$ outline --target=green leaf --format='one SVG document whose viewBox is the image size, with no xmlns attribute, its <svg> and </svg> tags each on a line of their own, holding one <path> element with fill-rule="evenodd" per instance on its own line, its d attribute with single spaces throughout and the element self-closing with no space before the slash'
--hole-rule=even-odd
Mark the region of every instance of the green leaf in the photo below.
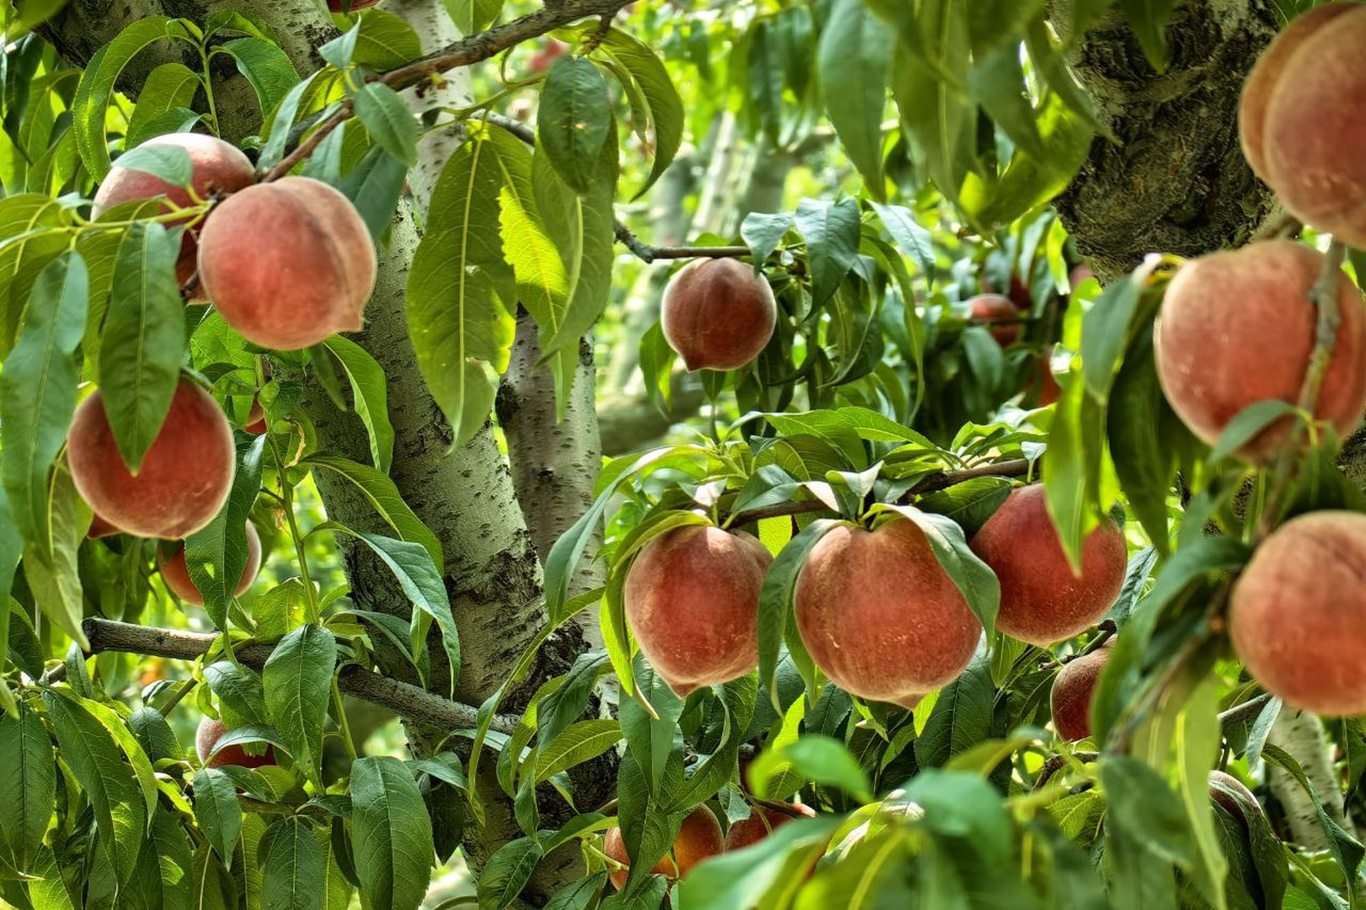
<svg viewBox="0 0 1366 910">
<path fill-rule="evenodd" d="M 25 705 L 20 707 L 17 717 L 12 712 L 0 718 L 0 767 L 7 769 L 0 777 L 0 810 L 6 822 L 0 826 L 0 850 L 7 866 L 22 873 L 31 871 L 54 811 L 57 768 L 50 739 L 39 714 Z"/>
<path fill-rule="evenodd" d="M 932 234 L 916 220 L 911 210 L 902 206 L 881 204 L 873 201 L 872 206 L 893 240 L 903 254 L 909 253 L 920 268 L 928 284 L 932 289 L 935 276 L 935 258 Z"/>
<path fill-rule="evenodd" d="M 258 168 L 271 168 L 283 158 L 297 112 L 305 94 L 312 85 L 317 74 L 316 72 L 294 86 L 285 96 L 271 117 L 269 131 L 265 134 L 266 139 L 258 156 Z"/>
<path fill-rule="evenodd" d="M 795 217 L 796 227 L 806 241 L 812 279 L 812 308 L 818 308 L 831 298 L 857 260 L 860 237 L 860 219 L 858 205 L 854 199 L 846 197 L 835 202 L 803 198 L 799 203 Z"/>
<path fill-rule="evenodd" d="M 255 91 L 263 115 L 275 109 L 300 80 L 299 76 L 287 54 L 276 44 L 258 37 L 246 37 L 228 42 L 221 46 L 221 52 L 229 54 L 234 60 L 238 70 L 247 80 Z"/>
<path fill-rule="evenodd" d="M 921 734 L 916 738 L 914 746 L 917 764 L 923 768 L 941 767 L 954 757 L 990 738 L 995 694 L 990 671 L 990 661 L 984 656 L 978 656 L 960 677 L 941 691 Z"/>
<path fill-rule="evenodd" d="M 381 518 L 405 541 L 417 544 L 427 551 L 435 568 L 439 572 L 444 560 L 441 544 L 433 532 L 422 523 L 403 500 L 395 484 L 387 475 L 373 468 L 330 453 L 320 452 L 305 457 L 300 464 L 316 468 L 324 468 L 350 482 Z"/>
<path fill-rule="evenodd" d="M 154 770 L 139 741 L 128 728 L 122 715 L 107 705 L 89 698 L 81 697 L 81 706 L 100 722 L 122 751 L 133 771 L 143 798 L 149 828 L 156 809 L 158 797 L 158 789 Z"/>
<path fill-rule="evenodd" d="M 0 374 L 0 404 L 5 418 L 0 425 L 0 462 L 10 514 L 22 538 L 47 553 L 51 548 L 48 532 L 48 475 L 52 464 L 63 445 L 75 406 L 80 368 L 75 353 L 84 330 L 88 297 L 88 279 L 84 262 L 77 252 L 64 253 L 41 271 L 30 296 L 24 327 Z"/>
<path fill-rule="evenodd" d="M 961 592 L 974 614 L 982 624 L 988 639 L 994 634 L 1000 599 L 1000 584 L 994 572 L 969 547 L 962 528 L 951 518 L 907 506 L 903 507 L 879 506 L 915 523 L 924 534 L 938 562 Z"/>
<path fill-rule="evenodd" d="M 1170 862 L 1190 869 L 1193 846 L 1185 812 L 1177 797 L 1158 774 L 1139 761 L 1121 756 L 1107 756 L 1101 763 L 1101 781 L 1109 801 L 1108 823 L 1122 829 L 1146 849 Z"/>
<path fill-rule="evenodd" d="M 84 615 L 84 598 L 78 566 L 78 551 L 90 525 L 91 512 L 74 488 L 69 470 L 60 462 L 47 491 L 51 506 L 49 539 L 51 543 L 50 552 L 45 552 L 32 545 L 26 546 L 24 556 L 24 575 L 34 600 L 44 615 L 78 643 L 83 651 L 90 645 L 80 624 Z"/>
<path fill-rule="evenodd" d="M 1109 449 L 1119 481 L 1131 509 L 1158 550 L 1165 555 L 1169 548 L 1167 496 L 1176 472 L 1177 458 L 1174 449 L 1155 428 L 1161 427 L 1172 417 L 1159 385 L 1153 359 L 1152 333 L 1143 332 L 1136 337 L 1110 390 L 1106 418 Z"/>
<path fill-rule="evenodd" d="M 311 624 L 295 629 L 281 640 L 264 666 L 262 675 L 267 709 L 296 762 L 319 785 L 324 727 L 331 692 L 330 686 L 337 659 L 336 641 L 330 631 Z"/>
<path fill-rule="evenodd" d="M 478 910 L 502 910 L 511 905 L 528 882 L 542 854 L 541 846 L 532 838 L 521 838 L 503 845 L 489 860 L 478 881 Z"/>
<path fill-rule="evenodd" d="M 353 846 L 362 897 L 376 910 L 416 910 L 426 893 L 434 854 L 431 826 L 421 795 L 411 774 L 399 760 L 389 757 L 363 757 L 353 763 L 351 781 Z"/>
<path fill-rule="evenodd" d="M 261 902 L 262 910 L 325 910 L 325 892 L 321 885 L 327 872 L 320 846 L 307 822 L 300 816 L 286 816 L 275 821 L 268 827 L 258 846 L 262 878 Z"/>
<path fill-rule="evenodd" d="M 43 697 L 62 757 L 88 798 L 95 815 L 97 845 L 111 863 L 121 881 L 126 881 L 136 866 L 145 826 L 145 807 L 137 781 L 124 763 L 122 753 L 105 727 L 78 703 L 54 689 L 43 691 Z"/>
<path fill-rule="evenodd" d="M 1158 73 L 1166 72 L 1168 50 L 1165 31 L 1176 5 L 1176 0 L 1121 0 L 1121 5 L 1149 62 Z"/>
<path fill-rule="evenodd" d="M 1277 421 L 1297 411 L 1296 405 L 1280 400 L 1262 400 L 1249 405 L 1233 417 L 1223 429 L 1211 450 L 1208 459 L 1210 463 L 1221 461 L 1233 454 Z"/>
<path fill-rule="evenodd" d="M 125 147 L 135 149 L 148 139 L 161 133 L 154 131 L 154 124 L 173 111 L 188 109 L 192 107 L 196 95 L 202 87 L 200 75 L 179 62 L 169 62 L 157 66 L 148 76 L 138 95 L 137 104 L 129 121 Z"/>
<path fill-rule="evenodd" d="M 369 353 L 355 343 L 339 335 L 333 335 L 323 343 L 342 365 L 350 383 L 355 410 L 367 430 L 373 466 L 386 475 L 389 471 L 393 454 L 394 432 L 388 413 L 387 382 L 381 367 Z M 439 548 L 433 555 L 439 564 L 443 561 L 440 555 Z M 363 21 L 369 21 L 373 12 Z"/>
<path fill-rule="evenodd" d="M 392 572 L 405 596 L 422 612 L 435 619 L 442 633 L 443 645 L 450 663 L 452 680 L 458 677 L 461 662 L 458 632 L 442 576 L 430 554 L 419 544 L 351 530 L 329 521 L 317 528 L 347 533 L 366 544 Z M 414 614 L 413 624 L 419 620 Z"/>
<path fill-rule="evenodd" d="M 140 747 L 150 761 L 154 763 L 163 759 L 180 760 L 183 756 L 183 751 L 174 731 L 167 722 L 163 714 L 154 708 L 145 705 L 128 715 L 128 723 Z"/>
<path fill-rule="evenodd" d="M 368 82 L 353 97 L 356 114 L 374 142 L 395 158 L 411 168 L 417 164 L 418 124 L 404 102 L 394 90 L 379 82 Z"/>
<path fill-rule="evenodd" d="M 179 237 L 156 223 L 138 223 L 130 228 L 119 248 L 101 348 L 100 381 L 103 402 L 118 449 L 130 471 L 136 474 L 146 453 L 155 440 L 166 417 L 180 379 L 180 367 L 186 345 L 184 308 L 174 270 L 180 247 Z"/>
<path fill-rule="evenodd" d="M 1221 743 L 1217 679 L 1205 675 L 1177 714 L 1171 746 L 1176 756 L 1177 787 L 1193 834 L 1196 858 L 1193 877 L 1205 898 L 1218 910 L 1226 910 L 1225 881 L 1230 867 L 1221 849 L 1215 823 L 1210 783 L 1208 777 L 1210 767 L 1218 762 Z"/>
<path fill-rule="evenodd" d="M 166 144 L 154 144 L 136 147 L 119 156 L 117 164 L 121 170 L 134 171 L 150 174 L 173 186 L 188 188 L 193 176 L 193 166 L 188 152 L 183 147 Z"/>
<path fill-rule="evenodd" d="M 582 195 L 589 192 L 612 126 L 611 104 L 605 79 L 596 65 L 588 59 L 575 56 L 562 56 L 553 63 L 541 91 L 537 120 L 537 139 L 555 170 L 572 190 Z"/>
<path fill-rule="evenodd" d="M 112 167 L 106 142 L 105 125 L 107 112 L 111 104 L 115 83 L 130 60 L 147 47 L 166 38 L 168 26 L 172 20 L 161 16 L 150 16 L 134 20 L 110 42 L 99 48 L 90 59 L 79 82 L 72 104 L 72 126 L 78 152 L 86 167 L 97 181 L 103 180 Z"/>
<path fill-rule="evenodd" d="M 352 58 L 354 63 L 379 71 L 394 69 L 421 56 L 422 51 L 420 39 L 412 25 L 398 15 L 381 8 L 368 10 L 360 20 L 355 49 Z"/>
<path fill-rule="evenodd" d="M 543 783 L 555 775 L 598 756 L 617 744 L 622 738 L 621 726 L 617 721 L 608 719 L 582 721 L 571 726 L 553 740 L 537 750 L 531 777 L 535 784 Z"/>
<path fill-rule="evenodd" d="M 967 9 L 969 34 L 974 55 L 981 56 L 1002 45 L 1014 46 L 1027 25 L 1037 17 L 1045 5 L 1045 0 L 975 0 Z"/>
<path fill-rule="evenodd" d="M 1131 276 L 1124 276 L 1108 286 L 1083 317 L 1081 352 L 1083 359 L 1083 375 L 1088 391 L 1102 403 L 1107 400 L 1111 385 L 1129 341 L 1135 316 L 1138 312 L 1143 290 L 1142 282 Z"/>
<path fill-rule="evenodd" d="M 228 610 L 249 559 L 246 525 L 260 490 L 266 437 L 262 435 L 254 438 L 239 449 L 240 459 L 235 472 L 227 503 L 207 526 L 186 539 L 184 554 L 189 576 L 203 597 L 205 611 L 219 629 L 227 630 Z"/>
<path fill-rule="evenodd" d="M 261 679 L 254 671 L 224 659 L 207 666 L 203 670 L 205 680 L 223 705 L 248 725 L 266 725 L 269 721 Z"/>
<path fill-rule="evenodd" d="M 833 815 L 799 819 L 783 825 L 751 847 L 719 855 L 698 865 L 678 884 L 676 894 L 681 907 L 705 907 L 709 910 L 750 910 L 777 880 L 785 866 L 788 855 L 807 849 L 822 848 L 843 821 L 841 817 Z"/>
<path fill-rule="evenodd" d="M 152 840 L 146 847 L 156 855 L 161 883 L 161 910 L 193 910 L 193 849 L 186 831 L 180 822 L 178 814 L 164 808 L 157 812 L 153 825 Z"/>
<path fill-rule="evenodd" d="M 642 769 L 648 791 L 657 797 L 674 743 L 677 722 L 683 711 L 684 703 L 654 670 L 642 654 L 638 653 L 634 661 L 633 667 L 639 699 L 623 699 L 619 706 L 620 724 L 631 754 Z M 642 701 L 651 705 L 656 716 L 651 716 L 643 706 Z"/>
<path fill-rule="evenodd" d="M 64 224 L 67 216 L 58 201 L 41 194 L 21 194 L 0 200 L 0 237 L 8 238 L 0 241 L 0 291 L 0 354 L 7 355 L 18 332 L 25 307 L 33 286 L 44 267 L 69 247 L 69 236 L 55 229 Z"/>
<path fill-rule="evenodd" d="M 887 104 L 887 87 L 894 44 L 894 33 L 860 0 L 835 0 L 820 39 L 818 56 L 821 85 L 828 114 L 845 152 L 861 173 L 869 194 L 879 201 L 885 201 L 885 184 L 882 165 L 883 153 L 882 121 Z"/>
<path fill-rule="evenodd" d="M 774 707 L 781 715 L 783 709 L 779 701 L 778 670 L 783 644 L 788 638 L 789 629 L 796 628 L 791 621 L 794 591 L 802 568 L 811 549 L 818 543 L 822 536 L 841 522 L 830 519 L 819 519 L 807 526 L 778 553 L 765 578 L 761 589 L 758 621 L 759 681 L 768 691 Z"/>
<path fill-rule="evenodd" d="M 793 213 L 769 213 L 751 212 L 745 216 L 740 229 L 741 237 L 752 252 L 756 269 L 760 268 L 777 248 L 786 232 L 793 226 L 794 218 Z"/>
<path fill-rule="evenodd" d="M 1010 42 L 978 57 L 969 76 L 969 89 L 973 98 L 1024 154 L 1040 160 L 1045 155 L 1035 118 L 1035 114 L 1026 91 L 1026 83 L 1017 43 Z"/>
<path fill-rule="evenodd" d="M 221 859 L 226 867 L 231 868 L 234 852 L 241 835 L 243 814 L 232 779 L 223 770 L 205 767 L 195 773 L 193 783 L 197 824 Z"/>
<path fill-rule="evenodd" d="M 781 748 L 781 757 L 791 763 L 794 772 L 819 785 L 837 787 L 864 803 L 872 800 L 872 786 L 858 761 L 841 742 L 827 736 L 808 733 Z M 755 793 L 760 798 L 767 797 L 767 793 Z"/>
<path fill-rule="evenodd" d="M 682 101 L 666 67 L 652 48 L 626 32 L 611 28 L 599 46 L 599 50 L 615 60 L 636 84 L 640 92 L 629 95 L 633 104 L 643 103 L 647 109 L 642 112 L 652 129 L 652 135 L 642 136 L 642 141 L 653 146 L 654 156 L 651 170 L 644 184 L 633 198 L 639 199 L 658 180 L 673 161 L 681 144 L 684 130 L 684 109 Z"/>
<path fill-rule="evenodd" d="M 451 155 L 437 182 L 429 209 L 426 233 L 415 254 L 409 274 L 406 299 L 408 327 L 419 366 L 432 395 L 450 423 L 455 447 L 468 443 L 488 420 L 497 389 L 499 376 L 507 368 L 514 332 L 514 319 L 498 299 L 499 292 L 512 297 L 513 272 L 504 259 L 499 229 L 499 195 L 504 183 L 491 142 L 476 136 Z"/>
</svg>

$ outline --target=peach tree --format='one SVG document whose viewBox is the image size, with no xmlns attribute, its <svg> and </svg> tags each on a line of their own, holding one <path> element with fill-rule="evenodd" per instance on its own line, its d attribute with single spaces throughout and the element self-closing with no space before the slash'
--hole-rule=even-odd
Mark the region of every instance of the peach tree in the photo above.
<svg viewBox="0 0 1366 910">
<path fill-rule="evenodd" d="M 590 0 L 279 0 L 10 0 L 0 79 L 0 903 L 21 908 L 557 908 L 1353 908 L 1360 900 L 1366 697 L 1366 309 L 1359 283 L 1366 265 L 1366 4 L 1353 2 L 818 0 L 814 3 Z"/>
</svg>

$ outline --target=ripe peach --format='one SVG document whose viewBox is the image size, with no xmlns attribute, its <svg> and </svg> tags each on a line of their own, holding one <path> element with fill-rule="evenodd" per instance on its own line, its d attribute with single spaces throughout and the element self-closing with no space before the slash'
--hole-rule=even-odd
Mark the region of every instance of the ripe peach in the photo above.
<svg viewBox="0 0 1366 910">
<path fill-rule="evenodd" d="M 749 265 L 734 258 L 696 259 L 675 273 L 665 289 L 661 305 L 661 326 L 667 342 L 682 358 L 688 370 L 735 370 L 747 365 L 765 348 L 775 329 L 777 313 L 775 300 L 768 282 Z"/>
<path fill-rule="evenodd" d="M 1048 512 L 1042 484 L 1017 487 L 971 540 L 971 549 L 996 572 L 1002 591 L 996 628 L 1017 639 L 1043 647 L 1072 637 L 1100 621 L 1120 592 L 1126 572 L 1126 544 L 1121 528 L 1108 518 L 1083 541 L 1081 576 L 1074 575 Z"/>
<path fill-rule="evenodd" d="M 934 555 L 924 533 L 911 520 L 896 518 L 871 531 L 841 525 L 828 532 L 812 549 L 797 579 L 794 612 L 799 633 L 816 665 L 841 689 L 866 699 L 904 704 L 955 679 L 970 662 L 983 630 L 964 597 Z"/>
<path fill-rule="evenodd" d="M 253 401 L 248 416 L 247 421 L 242 428 L 247 433 L 258 436 L 265 434 L 268 430 L 268 424 L 264 410 L 257 401 Z"/>
<path fill-rule="evenodd" d="M 1051 691 L 1051 709 L 1054 726 L 1061 738 L 1070 741 L 1083 740 L 1091 735 L 1089 712 L 1093 695 L 1100 675 L 1110 655 L 1114 641 L 1111 637 L 1098 649 L 1068 662 L 1055 679 Z"/>
<path fill-rule="evenodd" d="M 96 514 L 92 518 L 92 522 L 87 534 L 87 539 L 97 539 L 118 534 L 120 530 Z"/>
<path fill-rule="evenodd" d="M 722 829 L 714 813 L 705 805 L 700 805 L 684 819 L 670 855 L 666 854 L 650 871 L 676 880 L 686 876 L 692 868 L 704 860 L 721 853 L 725 850 Z M 619 828 L 611 828 L 604 837 L 604 854 L 629 869 L 611 871 L 609 878 L 618 892 L 624 888 L 629 874 L 630 860 Z"/>
<path fill-rule="evenodd" d="M 191 185 L 196 195 L 204 200 L 216 193 L 232 193 L 252 184 L 255 171 L 250 160 L 236 147 L 213 136 L 195 133 L 175 133 L 154 137 L 139 147 L 166 146 L 183 148 L 189 155 L 192 167 Z M 94 196 L 92 214 L 97 217 L 110 208 L 123 203 L 163 197 L 178 206 L 192 205 L 190 195 L 185 189 L 166 182 L 146 172 L 121 168 L 116 162 Z M 196 237 L 188 230 L 182 234 L 181 250 L 177 263 L 177 279 L 183 284 L 194 274 L 196 266 Z"/>
<path fill-rule="evenodd" d="M 1093 269 L 1088 263 L 1082 262 L 1072 267 L 1069 273 L 1069 284 L 1073 292 L 1081 284 L 1088 280 L 1096 277 Z"/>
<path fill-rule="evenodd" d="M 1296 403 L 1314 345 L 1317 313 L 1307 297 L 1323 266 L 1322 255 L 1293 241 L 1263 241 L 1235 251 L 1218 252 L 1187 262 L 1168 286 L 1155 330 L 1156 364 L 1161 387 L 1176 412 L 1197 437 L 1213 445 L 1228 424 L 1245 407 L 1268 398 Z M 1316 414 L 1345 435 L 1357 426 L 1366 407 L 1366 302 L 1343 274 L 1338 279 L 1338 307 L 1341 318 L 1337 341 L 1319 396 Z M 1287 437 L 1289 417 L 1260 433 L 1238 453 L 1247 460 L 1264 461 Z"/>
<path fill-rule="evenodd" d="M 1029 396 L 1037 399 L 1036 407 L 1045 407 L 1056 402 L 1060 398 L 1062 390 L 1052 370 L 1052 356 L 1051 348 L 1035 357 L 1035 374 L 1030 380 L 1026 388 Z"/>
<path fill-rule="evenodd" d="M 655 670 L 680 697 L 699 687 L 724 683 L 743 676 L 757 665 L 757 631 L 759 591 L 773 558 L 757 539 L 745 533 L 729 533 L 717 527 L 692 525 L 675 529 L 655 538 L 639 552 L 627 575 L 624 590 L 625 610 L 638 644 Z"/>
<path fill-rule="evenodd" d="M 100 518 L 119 530 L 141 536 L 180 539 L 206 527 L 227 500 L 234 474 L 236 456 L 230 423 L 211 396 L 191 381 L 182 377 L 160 431 L 145 456 L 136 476 L 129 472 L 118 449 L 98 390 L 78 406 L 67 439 L 68 460 L 76 489 Z"/>
<path fill-rule="evenodd" d="M 201 720 L 196 733 L 196 752 L 199 758 L 207 767 L 238 766 L 248 768 L 257 768 L 277 764 L 272 747 L 266 746 L 263 754 L 252 755 L 247 753 L 243 745 L 228 745 L 210 758 L 209 757 L 217 743 L 228 730 L 221 719 L 206 717 Z"/>
<path fill-rule="evenodd" d="M 1247 160 L 1257 174 L 1265 180 L 1269 176 L 1264 150 L 1264 138 L 1269 104 L 1287 66 L 1305 42 L 1327 22 L 1355 8 L 1356 3 L 1338 2 L 1312 8 L 1294 19 L 1261 54 L 1244 83 L 1239 112 L 1240 140 Z"/>
<path fill-rule="evenodd" d="M 551 38 L 531 56 L 528 66 L 530 72 L 539 74 L 547 71 L 555 60 L 564 55 L 568 48 L 568 44 Z"/>
<path fill-rule="evenodd" d="M 972 318 L 989 326 L 993 338 L 1003 347 L 1010 345 L 1019 339 L 1021 333 L 1020 310 L 1008 297 L 997 294 L 983 294 L 971 298 L 968 302 Z"/>
<path fill-rule="evenodd" d="M 361 330 L 363 311 L 374 287 L 377 257 L 365 224 L 347 197 L 327 184 L 307 177 L 286 177 L 273 182 L 254 185 L 233 195 L 211 212 L 200 235 L 199 272 L 207 296 L 230 325 L 251 342 L 267 348 L 291 350 L 309 347 L 338 332 Z"/>
<path fill-rule="evenodd" d="M 1251 674 L 1267 691 L 1294 707 L 1319 714 L 1350 715 L 1366 713 L 1366 589 L 1360 581 L 1366 576 L 1366 515 L 1344 511 L 1318 511 L 1291 519 L 1259 545 L 1233 589 L 1229 609 L 1229 631 L 1235 650 Z"/>
<path fill-rule="evenodd" d="M 799 817 L 815 817 L 815 811 L 807 806 L 799 804 L 790 804 L 782 808 L 759 806 L 753 807 L 750 817 L 732 824 L 727 833 L 725 843 L 725 851 L 739 850 L 757 843 L 767 837 L 773 830 Z"/>
<path fill-rule="evenodd" d="M 1273 44 L 1247 82 L 1243 95 L 1241 127 L 1246 156 L 1291 214 L 1355 247 L 1366 246 L 1366 163 L 1359 151 L 1366 143 L 1366 75 L 1360 65 L 1360 50 L 1366 40 L 1366 7 L 1358 3 L 1337 3 L 1315 9 L 1296 20 Z"/>
<path fill-rule="evenodd" d="M 183 541 L 172 544 L 158 546 L 157 563 L 166 586 L 183 601 L 198 606 L 203 606 L 203 596 L 189 574 Z M 248 520 L 246 527 L 248 558 L 235 593 L 239 596 L 250 587 L 260 569 L 262 558 L 261 540 L 253 524 Z"/>
</svg>

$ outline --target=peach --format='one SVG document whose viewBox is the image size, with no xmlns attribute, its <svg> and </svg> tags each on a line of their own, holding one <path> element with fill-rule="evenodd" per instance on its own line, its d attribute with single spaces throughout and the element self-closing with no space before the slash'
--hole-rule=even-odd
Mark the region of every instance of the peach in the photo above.
<svg viewBox="0 0 1366 910">
<path fill-rule="evenodd" d="M 228 730 L 221 719 L 206 717 L 201 720 L 196 733 L 196 752 L 200 760 L 208 767 L 238 766 L 248 768 L 257 768 L 277 764 L 272 747 L 267 745 L 263 754 L 249 755 L 243 745 L 228 745 L 209 758 L 217 743 Z"/>
<path fill-rule="evenodd" d="M 1260 811 L 1260 805 L 1254 793 L 1243 784 L 1239 779 L 1228 773 L 1220 770 L 1211 770 L 1208 776 L 1209 790 L 1211 799 L 1241 822 L 1247 828 L 1247 811 L 1253 807 L 1257 807 L 1255 811 Z"/>
<path fill-rule="evenodd" d="M 1099 648 L 1067 663 L 1055 679 L 1051 691 L 1051 709 L 1054 726 L 1060 738 L 1070 741 L 1083 740 L 1091 735 L 1089 712 L 1094 692 L 1101 673 L 1110 655 L 1114 640 L 1112 636 Z"/>
<path fill-rule="evenodd" d="M 993 337 L 1003 348 L 1018 340 L 1021 334 L 1020 310 L 1010 298 L 997 294 L 983 294 L 971 298 L 968 302 L 972 318 L 988 326 Z"/>
<path fill-rule="evenodd" d="M 259 402 L 254 400 L 249 411 L 247 421 L 242 428 L 247 433 L 258 436 L 265 434 L 268 430 L 268 424 L 265 413 Z"/>
<path fill-rule="evenodd" d="M 120 530 L 102 518 L 98 515 L 92 515 L 92 522 L 87 534 L 87 539 L 97 539 L 118 534 Z"/>
<path fill-rule="evenodd" d="M 1315 34 L 1324 24 L 1355 8 L 1356 3 L 1338 2 L 1312 8 L 1294 19 L 1261 54 L 1244 83 L 1239 111 L 1239 126 L 1240 138 L 1246 159 L 1258 176 L 1267 179 L 1268 171 L 1264 149 L 1264 139 L 1269 103 L 1287 66 L 1308 38 Z"/>
<path fill-rule="evenodd" d="M 176 541 L 173 545 L 158 546 L 157 555 L 158 568 L 167 587 L 181 600 L 196 606 L 203 606 L 203 596 L 189 574 L 183 542 Z M 241 595 L 250 587 L 260 569 L 262 558 L 261 540 L 253 524 L 249 520 L 246 524 L 246 535 L 248 550 L 248 559 L 234 594 Z"/>
<path fill-rule="evenodd" d="M 1308 296 L 1325 262 L 1318 252 L 1290 240 L 1259 242 L 1238 250 L 1214 253 L 1188 262 L 1169 283 L 1155 329 L 1156 365 L 1160 384 L 1173 409 L 1196 436 L 1213 445 L 1230 421 L 1247 406 L 1266 399 L 1297 402 L 1314 346 L 1317 313 Z M 1330 366 L 1326 372 L 1316 408 L 1317 418 L 1330 422 L 1343 436 L 1359 425 L 1366 402 L 1366 302 L 1343 273 L 1336 281 L 1341 322 Z M 1290 417 L 1262 431 L 1239 451 L 1240 456 L 1254 462 L 1266 461 L 1287 438 Z"/>
<path fill-rule="evenodd" d="M 1014 638 L 1043 647 L 1071 638 L 1100 621 L 1117 597 L 1123 584 L 1127 563 L 1127 549 L 1122 529 L 1108 517 L 1084 538 L 1080 576 L 1074 574 L 1048 512 L 1043 485 L 1037 484 L 1015 488 L 974 537 L 970 547 L 996 574 L 1002 590 L 996 628 Z"/>
<path fill-rule="evenodd" d="M 731 533 L 716 527 L 695 525 L 673 529 L 651 540 L 635 558 L 624 584 L 625 611 L 639 646 L 654 668 L 680 697 L 699 687 L 723 683 L 739 678 L 758 666 L 757 635 L 759 593 L 773 557 L 755 537 L 744 533 Z"/>
<path fill-rule="evenodd" d="M 782 807 L 754 806 L 749 818 L 733 823 L 727 833 L 725 843 L 725 851 L 739 850 L 757 843 L 767 837 L 773 830 L 799 817 L 815 817 L 816 813 L 810 807 L 799 804 L 790 804 Z"/>
<path fill-rule="evenodd" d="M 674 880 L 684 877 L 695 866 L 704 860 L 721 853 L 725 850 L 722 829 L 714 813 L 705 805 L 700 805 L 685 818 L 670 854 L 666 854 L 650 871 L 654 874 L 660 874 Z M 619 828 L 612 828 L 604 836 L 604 854 L 627 868 L 610 872 L 610 880 L 618 892 L 625 887 L 629 874 L 630 860 Z"/>
<path fill-rule="evenodd" d="M 207 526 L 226 502 L 234 476 L 236 455 L 230 423 L 212 397 L 189 379 L 181 379 L 161 429 L 146 454 L 136 476 L 129 471 L 117 448 L 99 390 L 78 406 L 67 439 L 67 454 L 73 481 L 79 493 L 101 519 L 120 531 L 146 537 L 181 539 Z"/>
<path fill-rule="evenodd" d="M 1366 713 L 1366 586 L 1366 514 L 1330 510 L 1301 515 L 1284 524 L 1258 547 L 1233 588 L 1229 610 L 1229 630 L 1234 649 L 1255 681 L 1290 706 L 1314 713 L 1345 716 Z"/>
<path fill-rule="evenodd" d="M 756 274 L 752 266 L 733 258 L 696 259 L 674 274 L 665 289 L 661 304 L 661 326 L 667 342 L 682 358 L 688 371 L 739 369 L 754 360 L 768 343 L 776 327 L 777 309 L 772 291 L 765 277 Z"/>
<path fill-rule="evenodd" d="M 1366 40 L 1366 4 L 1338 3 L 1317 8 L 1300 17 L 1274 42 L 1246 82 L 1241 108 L 1241 130 L 1246 156 L 1292 215 L 1354 247 L 1366 247 L 1366 160 L 1359 151 L 1366 146 L 1366 75 L 1361 66 L 1361 49 Z"/>
<path fill-rule="evenodd" d="M 241 190 L 254 182 L 254 169 L 250 160 L 236 147 L 213 136 L 195 133 L 175 133 L 154 137 L 138 147 L 167 146 L 182 148 L 188 153 L 192 168 L 191 187 L 200 199 Z M 145 172 L 121 168 L 116 162 L 95 194 L 91 213 L 97 217 L 110 208 L 123 203 L 163 197 L 178 206 L 189 206 L 194 202 L 186 190 Z M 193 276 L 196 268 L 197 245 L 194 233 L 187 230 L 182 235 L 180 254 L 177 261 L 177 277 L 182 285 Z"/>
<path fill-rule="evenodd" d="M 363 312 L 375 285 L 377 261 L 374 247 L 364 221 L 347 197 L 326 183 L 305 177 L 286 177 L 273 182 L 254 185 L 231 196 L 210 213 L 201 232 L 198 264 L 205 293 L 227 322 L 247 340 L 266 348 L 289 350 L 310 347 L 338 332 L 361 330 Z"/>
<path fill-rule="evenodd" d="M 1037 407 L 1045 407 L 1054 403 L 1060 398 L 1062 390 L 1052 369 L 1052 348 L 1035 357 L 1035 373 L 1026 387 L 1029 397 L 1037 397 Z"/>
<path fill-rule="evenodd" d="M 955 679 L 970 662 L 984 630 L 963 595 L 936 558 L 923 531 L 909 519 L 894 518 L 872 531 L 846 525 L 836 526 L 815 544 L 798 576 L 795 595 L 795 614 L 798 631 L 816 665 L 841 689 L 865 699 L 904 704 Z"/>
</svg>

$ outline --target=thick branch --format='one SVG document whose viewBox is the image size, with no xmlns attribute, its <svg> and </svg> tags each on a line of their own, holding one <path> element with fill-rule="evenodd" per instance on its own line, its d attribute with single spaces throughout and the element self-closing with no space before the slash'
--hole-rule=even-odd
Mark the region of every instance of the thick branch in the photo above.
<svg viewBox="0 0 1366 910">
<path fill-rule="evenodd" d="M 474 729 L 477 725 L 477 708 L 445 699 L 412 685 L 388 678 L 353 664 L 341 668 L 338 685 L 344 693 L 387 709 L 405 718 L 443 729 Z M 90 643 L 90 654 L 118 652 L 185 660 L 194 660 L 208 653 L 221 636 L 213 634 L 143 626 L 91 617 L 83 621 L 82 627 Z M 258 671 L 262 669 L 275 648 L 268 644 L 252 644 L 234 651 L 241 663 Z M 500 715 L 493 718 L 492 729 L 511 734 L 519 718 Z"/>
</svg>

